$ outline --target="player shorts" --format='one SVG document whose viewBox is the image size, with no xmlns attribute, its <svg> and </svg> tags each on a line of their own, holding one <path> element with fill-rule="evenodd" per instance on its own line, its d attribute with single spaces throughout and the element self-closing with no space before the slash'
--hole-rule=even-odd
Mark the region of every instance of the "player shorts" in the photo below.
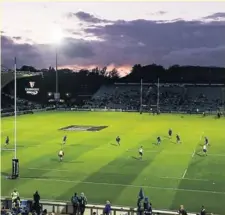
<svg viewBox="0 0 225 215">
<path fill-rule="evenodd" d="M 203 152 L 206 153 L 208 151 L 205 149 L 203 149 Z"/>
<path fill-rule="evenodd" d="M 138 155 L 143 156 L 143 153 L 141 152 L 138 153 L 140 154 Z"/>
<path fill-rule="evenodd" d="M 58 156 L 61 158 L 64 156 L 59 154 Z"/>
</svg>

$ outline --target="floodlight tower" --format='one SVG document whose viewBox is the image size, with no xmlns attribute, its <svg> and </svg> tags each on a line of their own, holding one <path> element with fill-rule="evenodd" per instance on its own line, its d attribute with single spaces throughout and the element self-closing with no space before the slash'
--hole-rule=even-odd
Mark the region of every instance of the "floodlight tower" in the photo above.
<svg viewBox="0 0 225 215">
<path fill-rule="evenodd" d="M 60 28 L 56 27 L 53 31 L 53 41 L 55 45 L 55 63 L 56 79 L 56 87 L 54 97 L 56 104 L 56 108 L 58 105 L 58 103 L 60 99 L 59 87 L 58 78 L 58 47 L 63 37 L 62 30 Z"/>
</svg>

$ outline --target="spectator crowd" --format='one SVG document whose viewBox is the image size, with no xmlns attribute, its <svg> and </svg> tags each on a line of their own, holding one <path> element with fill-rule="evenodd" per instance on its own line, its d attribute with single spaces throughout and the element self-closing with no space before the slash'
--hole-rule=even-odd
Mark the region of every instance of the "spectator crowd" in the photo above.
<svg viewBox="0 0 225 215">
<path fill-rule="evenodd" d="M 48 213 L 46 209 L 43 209 L 39 199 L 41 199 L 39 194 L 37 190 L 33 195 L 33 199 L 31 203 L 31 201 L 23 200 L 20 197 L 19 193 L 15 188 L 14 190 L 11 194 L 11 207 L 7 205 L 7 206 L 3 204 L 3 201 L 1 204 L 1 215 L 29 215 L 27 214 L 34 215 L 54 215 L 52 212 Z M 149 200 L 149 198 L 144 196 L 141 188 L 137 201 L 137 215 L 160 215 L 160 213 L 153 213 L 152 204 Z M 73 213 L 70 215 L 83 215 L 85 214 L 85 210 L 88 202 L 86 197 L 83 192 L 79 195 L 78 196 L 76 192 L 71 198 L 71 203 L 73 207 Z M 100 213 L 93 212 L 93 215 L 110 215 L 112 211 L 111 209 L 111 205 L 110 201 L 107 200 L 104 208 Z M 183 215 L 189 215 L 182 204 L 176 214 Z M 201 207 L 200 212 L 195 215 L 206 215 L 206 210 L 204 206 Z"/>
<path fill-rule="evenodd" d="M 191 86 L 168 84 L 161 84 L 160 87 L 156 85 L 143 86 L 141 90 L 139 85 L 116 85 L 107 87 L 103 87 L 93 96 L 91 100 L 87 101 L 85 107 L 100 108 L 118 109 L 129 110 L 133 110 L 140 111 L 140 105 L 142 99 L 142 109 L 149 111 L 158 105 L 161 112 L 171 112 L 175 111 L 194 112 L 207 112 L 216 111 L 220 108 L 225 108 L 225 90 L 220 86 L 216 86 L 212 87 L 208 86 Z"/>
</svg>

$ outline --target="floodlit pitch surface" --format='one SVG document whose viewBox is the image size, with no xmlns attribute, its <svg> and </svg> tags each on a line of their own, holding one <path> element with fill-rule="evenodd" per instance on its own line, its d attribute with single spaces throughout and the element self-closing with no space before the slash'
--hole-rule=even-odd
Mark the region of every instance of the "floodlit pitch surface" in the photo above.
<svg viewBox="0 0 225 215">
<path fill-rule="evenodd" d="M 180 204 L 184 204 L 188 211 L 199 211 L 200 205 L 205 205 L 208 211 L 224 214 L 225 192 L 225 118 L 216 119 L 212 116 L 207 117 L 184 115 L 167 115 L 153 116 L 148 114 L 126 113 L 63 112 L 48 112 L 18 117 L 18 157 L 20 161 L 20 180 L 7 180 L 4 176 L 11 172 L 11 160 L 14 154 L 10 151 L 2 151 L 1 160 L 1 168 L 2 196 L 9 196 L 13 188 L 17 188 L 22 197 L 31 198 L 34 191 L 39 190 L 42 199 L 69 200 L 74 192 L 84 192 L 88 199 L 89 203 L 99 203 L 104 204 L 106 200 L 110 200 L 113 205 L 124 205 L 136 207 L 136 200 L 140 187 L 144 188 L 145 195 L 149 197 L 155 209 L 177 209 Z M 10 144 L 9 148 L 13 148 L 13 118 L 2 118 L 2 147 L 4 147 L 5 136 L 10 135 Z M 83 131 L 86 129 L 65 131 L 58 129 L 71 126 L 72 125 L 89 126 L 109 126 L 99 131 Z M 197 154 L 202 149 L 203 139 L 204 134 L 209 138 L 210 143 L 208 157 L 203 157 Z M 68 135 L 67 143 L 64 147 L 65 156 L 62 164 L 58 160 L 57 154 L 61 147 L 63 135 Z M 174 137 L 177 132 L 181 136 L 182 144 L 175 144 L 175 138 L 169 140 L 167 136 L 169 127 L 173 129 Z M 137 159 L 139 146 L 144 147 L 144 156 L 142 161 Z M 155 145 L 157 135 L 161 136 L 163 140 L 160 146 Z M 121 146 L 116 146 L 115 139 L 118 134 L 121 138 Z"/>
</svg>

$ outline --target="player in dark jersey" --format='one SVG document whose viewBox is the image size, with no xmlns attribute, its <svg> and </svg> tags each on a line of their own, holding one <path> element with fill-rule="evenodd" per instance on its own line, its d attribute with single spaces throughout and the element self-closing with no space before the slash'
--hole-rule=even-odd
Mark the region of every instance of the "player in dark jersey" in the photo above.
<svg viewBox="0 0 225 215">
<path fill-rule="evenodd" d="M 9 136 L 7 136 L 5 142 L 5 146 L 9 145 Z"/>
<path fill-rule="evenodd" d="M 121 140 L 119 136 L 117 136 L 116 139 L 117 144 L 120 145 L 120 140 Z"/>
<path fill-rule="evenodd" d="M 177 133 L 176 137 L 176 141 L 177 143 L 181 143 L 181 140 L 179 135 Z"/>
<path fill-rule="evenodd" d="M 63 144 L 65 144 L 67 140 L 67 136 L 65 135 L 63 138 Z"/>
<path fill-rule="evenodd" d="M 157 138 L 157 144 L 160 145 L 161 143 L 161 139 L 159 135 Z"/>
<path fill-rule="evenodd" d="M 169 129 L 168 133 L 170 140 L 172 137 L 172 129 Z"/>
</svg>

